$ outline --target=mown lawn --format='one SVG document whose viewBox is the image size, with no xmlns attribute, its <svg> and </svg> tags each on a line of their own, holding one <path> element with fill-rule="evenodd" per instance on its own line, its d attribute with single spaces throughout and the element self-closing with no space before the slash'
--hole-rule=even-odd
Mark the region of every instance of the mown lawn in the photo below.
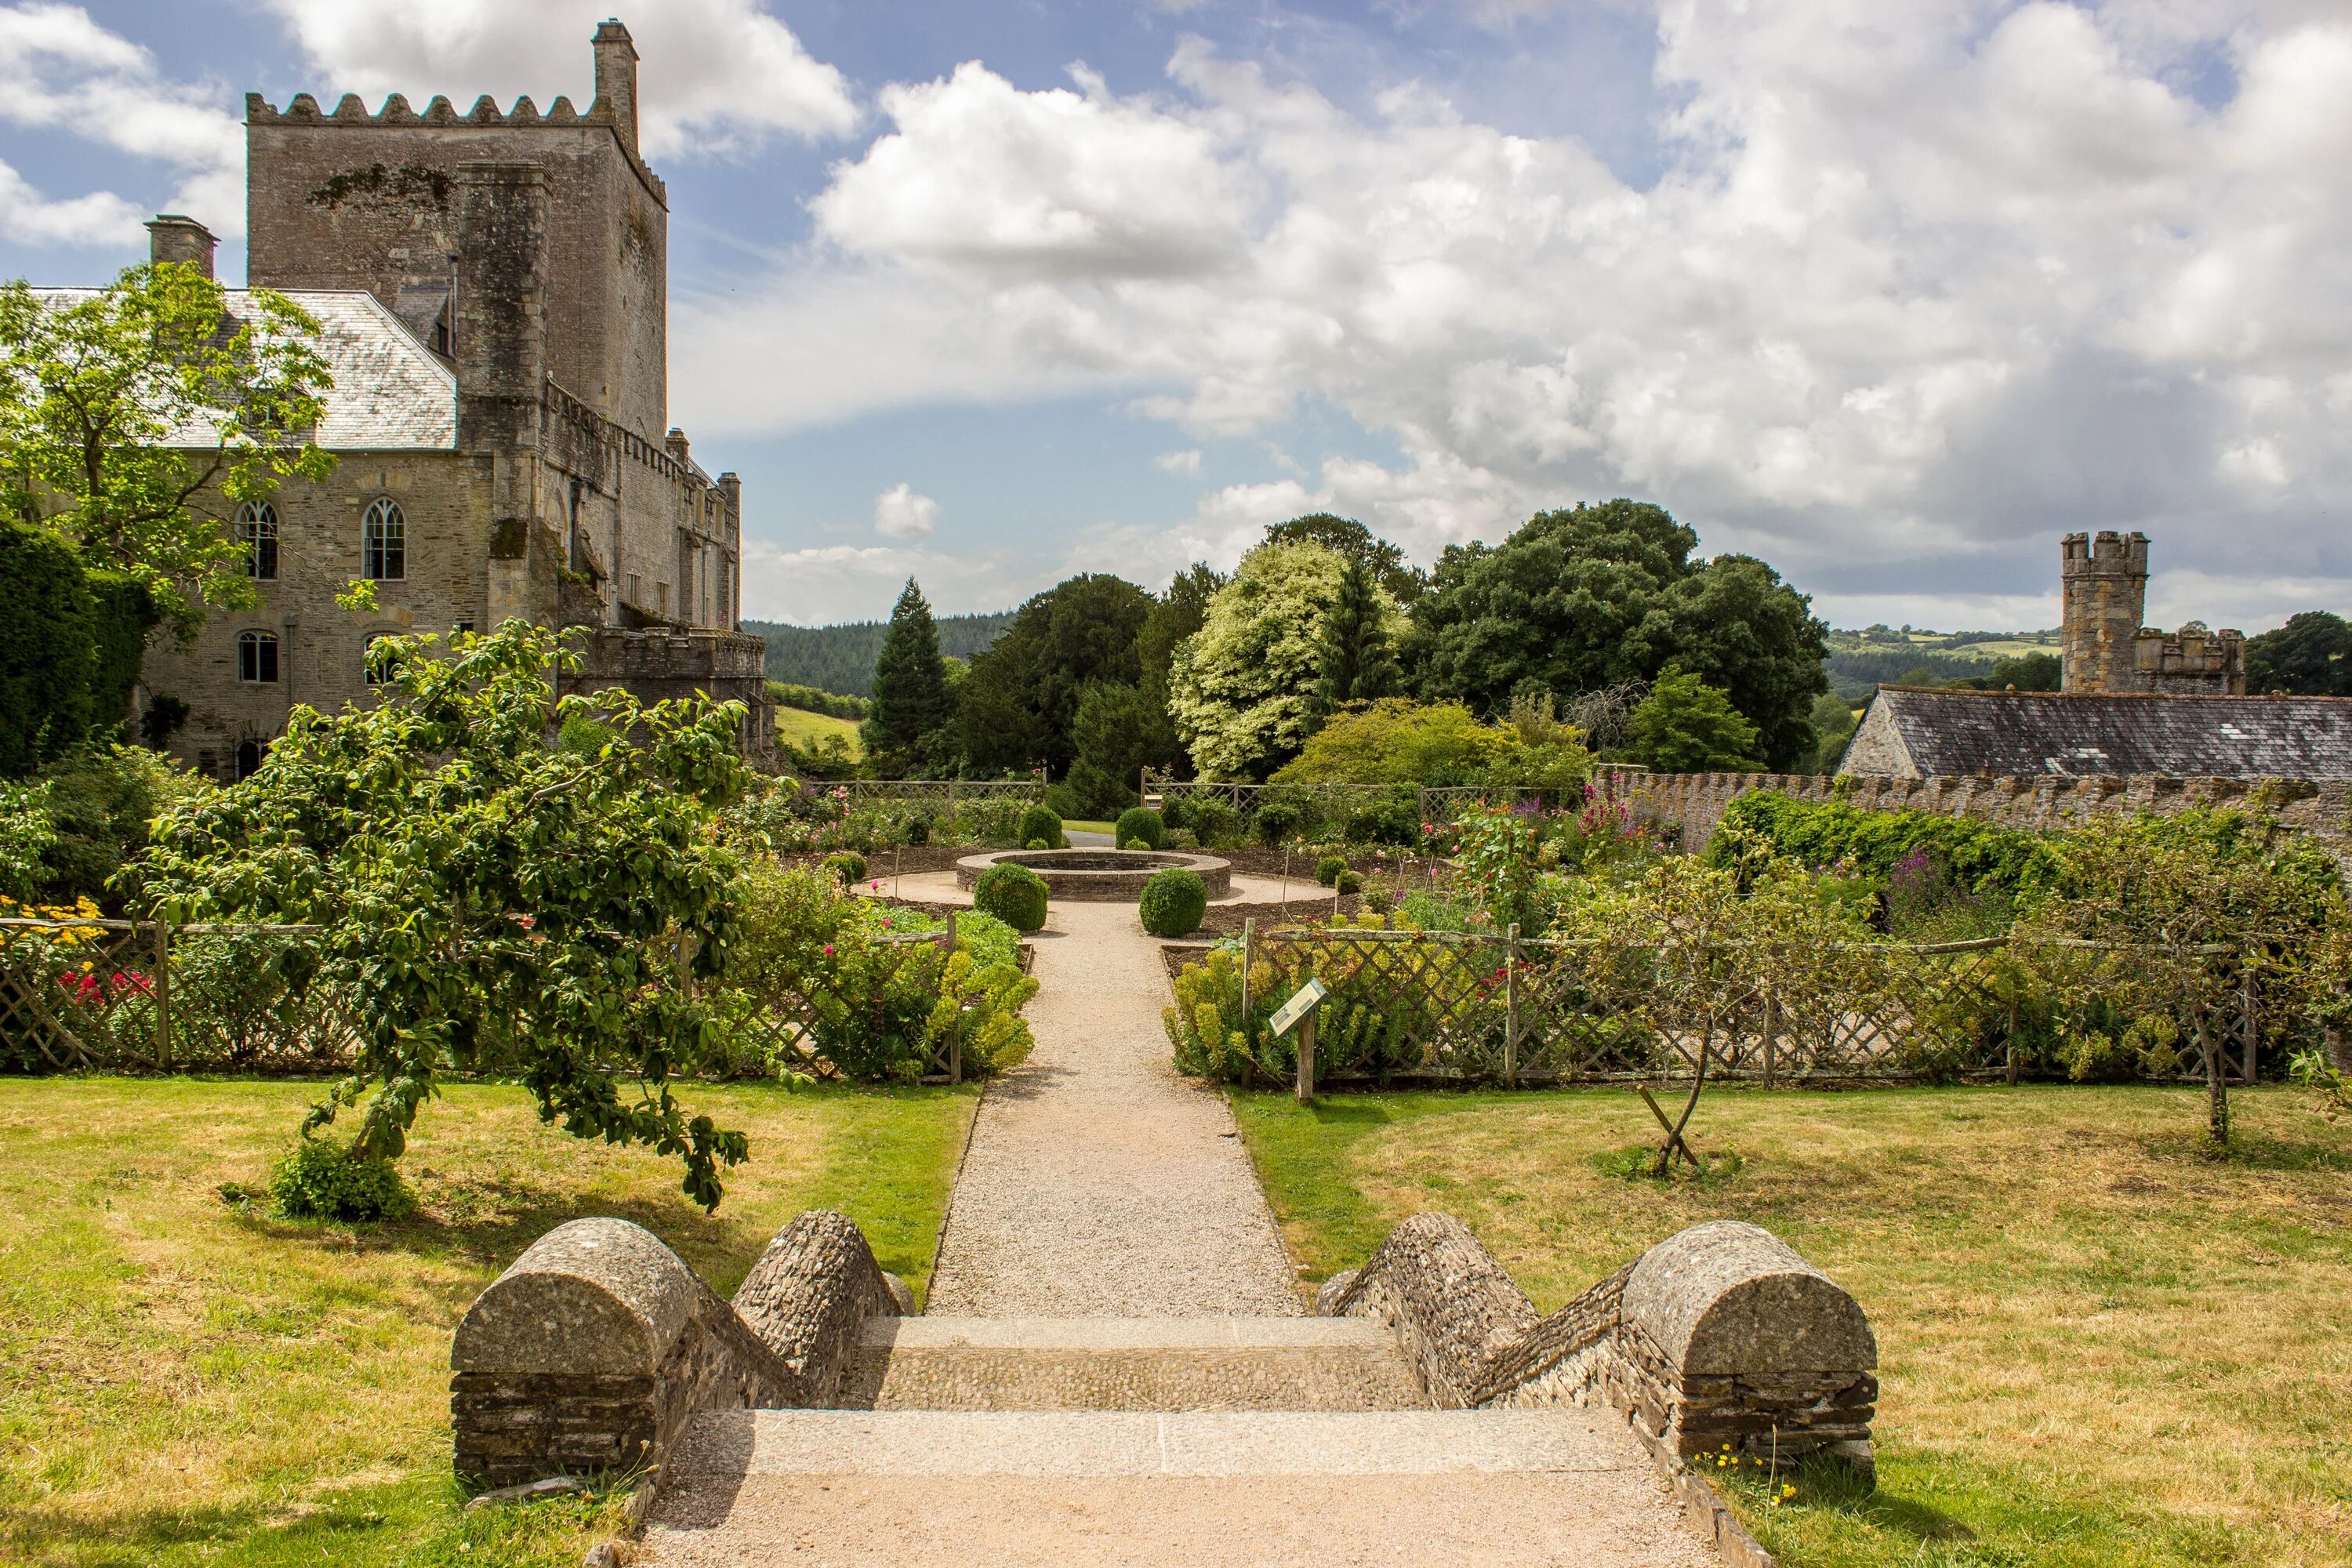
<svg viewBox="0 0 2352 1568">
<path fill-rule="evenodd" d="M 1713 1216 L 1748 1219 L 1774 1230 L 1851 1290 L 1871 1316 L 1881 1343 L 1880 1489 L 1866 1500 L 1809 1470 L 1791 1507 L 1767 1510 L 1752 1489 L 1742 1502 L 1759 1538 L 1791 1568 L 2041 1564 L 2117 1568 L 2223 1563 L 2310 1565 L 2352 1563 L 2352 1121 L 2330 1127 L 2286 1087 L 2238 1095 L 2242 1144 L 2226 1164 L 2199 1157 L 2197 1091 L 2153 1088 L 2026 1087 L 1821 1094 L 1712 1091 L 1693 1122 L 1700 1151 L 1741 1155 L 1736 1175 L 1669 1185 L 1613 1173 L 1655 1129 L 1639 1100 L 1622 1091 L 1332 1097 L 1305 1110 L 1279 1093 L 1234 1097 L 1246 1139 L 1297 1258 L 1316 1279 L 1361 1261 L 1397 1219 L 1436 1207 L 1465 1221 L 1546 1310 L 1681 1226 Z"/>
<path fill-rule="evenodd" d="M 882 1263 L 924 1290 L 953 1172 L 976 1101 L 976 1090 L 688 1086 L 682 1097 L 751 1135 L 752 1163 L 731 1173 L 719 1211 L 707 1217 L 679 1194 L 677 1166 L 649 1152 L 580 1142 L 539 1123 L 521 1089 L 457 1085 L 423 1114 L 403 1165 L 423 1200 L 415 1220 L 375 1227 L 283 1222 L 221 1197 L 223 1184 L 258 1187 L 320 1085 L 238 1080 L 0 1079 L 0 1563 L 260 1567 L 299 1563 L 423 1568 L 486 1563 L 575 1567 L 618 1503 L 595 1498 L 458 1514 L 464 1496 L 450 1468 L 446 1363 L 450 1331 L 472 1298 L 541 1233 L 581 1215 L 619 1215 L 656 1231 L 722 1294 L 732 1291 L 777 1226 L 805 1207 L 838 1207 L 863 1226 Z"/>
<path fill-rule="evenodd" d="M 844 741 L 853 757 L 863 755 L 860 727 L 857 721 L 808 710 L 779 706 L 776 714 L 778 740 L 807 748 L 826 736 L 838 736 Z"/>
</svg>

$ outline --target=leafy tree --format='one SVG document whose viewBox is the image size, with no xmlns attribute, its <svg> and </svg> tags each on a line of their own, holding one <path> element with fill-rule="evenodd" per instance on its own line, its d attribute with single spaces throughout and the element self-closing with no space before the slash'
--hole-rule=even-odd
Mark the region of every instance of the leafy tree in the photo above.
<svg viewBox="0 0 2352 1568">
<path fill-rule="evenodd" d="M 2333 613 L 2319 611 L 2296 614 L 2283 626 L 2250 638 L 2245 646 L 2248 690 L 2257 693 L 2282 691 L 2295 695 L 2352 696 L 2352 625 Z"/>
<path fill-rule="evenodd" d="M 92 725 L 91 673 L 94 658 L 94 605 L 81 567 L 70 545 L 47 531 L 16 523 L 0 523 L 0 777 L 22 777 L 83 738 Z"/>
<path fill-rule="evenodd" d="M 1392 697 L 1337 714 L 1307 739 L 1299 755 L 1273 774 L 1273 783 L 1390 784 L 1445 786 L 1482 782 L 1488 767 L 1510 750 L 1514 738 L 1501 729 L 1483 724 L 1461 703 L 1420 704 Z"/>
<path fill-rule="evenodd" d="M 1141 767 L 1156 759 L 1151 755 L 1156 734 L 1168 723 L 1163 710 L 1151 703 L 1139 686 L 1122 682 L 1101 682 L 1086 689 L 1072 726 L 1076 755 L 1066 781 L 1083 816 L 1097 819 L 1112 817 L 1139 802 L 1139 783 Z"/>
<path fill-rule="evenodd" d="M 897 603 L 874 674 L 871 710 L 863 727 L 863 745 L 881 776 L 909 776 L 938 767 L 946 745 L 945 731 L 952 718 L 946 673 L 930 608 L 917 583 L 910 576 Z"/>
<path fill-rule="evenodd" d="M 973 658 L 960 694 L 957 730 L 967 768 L 982 775 L 1031 768 L 1042 762 L 1056 775 L 1066 773 L 1076 755 L 1072 728 L 1085 688 L 1097 682 L 1135 683 L 1140 672 L 1137 640 L 1154 603 L 1146 591 L 1114 575 L 1087 574 L 1069 579 L 1027 601 L 994 644 Z"/>
<path fill-rule="evenodd" d="M 1656 679 L 1650 694 L 1630 717 L 1625 752 L 1628 760 L 1664 773 L 1760 771 L 1763 765 L 1755 756 L 1759 729 L 1741 715 L 1722 689 L 1704 684 L 1697 675 L 1671 667 Z"/>
<path fill-rule="evenodd" d="M 746 1140 L 680 1108 L 669 1080 L 705 1063 L 719 1041 L 715 1014 L 689 979 L 719 974 L 737 916 L 730 888 L 737 864 L 714 840 L 712 809 L 740 794 L 749 774 L 735 748 L 743 705 L 693 699 L 645 706 L 624 689 L 554 699 L 554 671 L 579 659 L 553 633 L 513 619 L 444 659 L 427 657 L 428 637 L 378 644 L 382 700 L 330 716 L 297 706 L 258 772 L 240 784 L 178 804 L 158 819 L 151 851 L 125 875 L 133 901 L 163 918 L 315 925 L 298 953 L 326 981 L 359 998 L 357 1068 L 310 1111 L 306 1133 L 373 1090 L 355 1147 L 365 1156 L 395 1158 L 445 1068 L 511 1071 L 536 1097 L 541 1116 L 577 1136 L 646 1144 L 683 1161 L 687 1194 L 709 1209 L 720 1200 L 719 1169 L 746 1157 Z M 578 718 L 598 721 L 624 739 L 584 752 L 551 748 L 543 738 Z"/>
<path fill-rule="evenodd" d="M 1499 715 L 1517 695 L 1549 691 L 1562 704 L 1627 679 L 1653 679 L 1671 661 L 1727 692 L 1735 709 L 1758 727 L 1759 754 L 1775 767 L 1795 767 L 1816 744 L 1807 715 L 1814 697 L 1825 689 L 1826 628 L 1811 615 L 1809 599 L 1790 588 L 1762 562 L 1736 554 L 1694 563 L 1696 535 L 1656 505 L 1618 500 L 1537 515 L 1498 545 L 1450 546 L 1438 563 L 1429 593 L 1416 605 L 1406 659 L 1423 700 L 1461 700 L 1481 714 Z"/>
<path fill-rule="evenodd" d="M 112 285 L 79 300 L 43 298 L 20 281 L 0 287 L 0 507 L 25 522 L 46 524 L 76 546 L 86 563 L 130 572 L 147 586 L 157 610 L 184 639 L 214 607 L 250 607 L 258 600 L 225 518 L 241 502 L 267 499 L 287 477 L 324 479 L 335 460 L 311 438 L 322 416 L 331 371 L 314 344 L 320 325 L 285 296 L 257 289 L 232 315 L 225 289 L 185 264 L 128 268 Z"/>
<path fill-rule="evenodd" d="M 1267 527 L 1265 542 L 1313 542 L 1331 550 L 1369 571 L 1384 592 L 1400 605 L 1412 605 L 1428 586 L 1426 575 L 1405 562 L 1401 547 L 1373 534 L 1366 526 L 1357 521 L 1318 511 Z"/>
<path fill-rule="evenodd" d="M 1325 546 L 1306 541 L 1261 544 L 1244 557 L 1232 581 L 1215 595 L 1202 630 L 1179 649 L 1171 669 L 1170 710 L 1203 777 L 1260 779 L 1297 753 L 1319 721 L 1314 690 L 1321 675 L 1326 636 L 1347 572 L 1347 559 Z M 1396 614 L 1382 594 L 1380 597 L 1383 618 Z"/>
<path fill-rule="evenodd" d="M 1195 563 L 1174 577 L 1154 604 L 1138 637 L 1139 685 L 1148 710 L 1150 728 L 1143 763 L 1190 775 L 1193 763 L 1178 733 L 1170 710 L 1170 677 L 1177 648 L 1202 628 L 1211 602 L 1226 579 L 1205 563 Z"/>
<path fill-rule="evenodd" d="M 1349 559 L 1325 629 L 1316 700 L 1325 713 L 1349 703 L 1369 701 L 1398 695 L 1402 676 L 1394 654 L 1389 608 L 1370 570 L 1360 560 Z"/>
<path fill-rule="evenodd" d="M 1816 699 L 1810 718 L 1818 738 L 1817 748 L 1809 771 L 1815 773 L 1833 773 L 1859 724 L 1856 717 L 1844 700 L 1832 693 L 1825 693 Z"/>
</svg>

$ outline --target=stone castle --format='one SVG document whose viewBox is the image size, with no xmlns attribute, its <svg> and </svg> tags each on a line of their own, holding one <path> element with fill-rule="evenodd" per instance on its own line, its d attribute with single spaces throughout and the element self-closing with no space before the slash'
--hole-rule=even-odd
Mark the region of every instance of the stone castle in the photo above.
<svg viewBox="0 0 2352 1568">
<path fill-rule="evenodd" d="M 525 97 L 505 113 L 486 97 L 463 115 L 437 96 L 420 114 L 396 94 L 373 115 L 352 95 L 329 114 L 305 93 L 282 110 L 247 95 L 249 283 L 288 293 L 320 320 L 336 383 L 318 440 L 341 459 L 326 482 L 289 481 L 270 502 L 224 517 L 247 548 L 262 607 L 214 615 L 191 647 L 159 637 L 146 660 L 145 693 L 185 701 L 190 718 L 171 746 L 184 761 L 224 778 L 249 773 L 297 701 L 329 711 L 368 694 L 365 647 L 381 635 L 487 629 L 509 617 L 589 629 L 583 668 L 562 679 L 565 690 L 625 686 L 648 700 L 704 690 L 751 705 L 743 742 L 755 760 L 773 755 L 773 710 L 762 681 L 763 643 L 740 631 L 741 489 L 734 473 L 707 474 L 667 417 L 667 191 L 638 153 L 636 54 L 625 27 L 608 20 L 594 34 L 594 100 L 583 111 L 561 97 L 543 114 Z M 214 237 L 195 219 L 169 215 L 150 225 L 155 258 L 212 269 Z M 381 613 L 355 616 L 333 599 L 354 578 L 374 583 Z"/>
<path fill-rule="evenodd" d="M 2246 689 L 2244 638 L 2239 630 L 2210 631 L 2196 621 L 2171 634 L 2142 625 L 2148 573 L 2147 534 L 2108 531 L 2067 534 L 2062 542 L 2062 689 L 2067 692 L 2185 694 L 2243 696 Z"/>
</svg>

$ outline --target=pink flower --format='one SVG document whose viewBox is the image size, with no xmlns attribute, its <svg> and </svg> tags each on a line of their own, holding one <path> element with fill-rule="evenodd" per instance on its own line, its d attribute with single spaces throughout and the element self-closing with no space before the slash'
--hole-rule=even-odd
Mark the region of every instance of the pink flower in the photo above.
<svg viewBox="0 0 2352 1568">
<path fill-rule="evenodd" d="M 536 923 L 534 916 L 525 913 L 515 917 L 518 924 L 523 929 L 527 931 L 533 929 Z"/>
<path fill-rule="evenodd" d="M 824 955 L 830 956 L 834 955 L 835 951 L 833 944 L 828 943 L 824 946 L 823 951 Z"/>
</svg>

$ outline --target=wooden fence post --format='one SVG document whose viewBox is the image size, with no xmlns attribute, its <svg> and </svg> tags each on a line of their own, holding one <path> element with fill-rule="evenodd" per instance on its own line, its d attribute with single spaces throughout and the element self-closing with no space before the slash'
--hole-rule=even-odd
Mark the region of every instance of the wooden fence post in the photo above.
<svg viewBox="0 0 2352 1568">
<path fill-rule="evenodd" d="M 2013 994 L 2008 1007 L 2008 1026 L 2004 1044 L 2005 1078 L 2008 1085 L 2014 1088 L 2020 1081 L 2021 1065 L 2017 1049 L 2017 1004 Z"/>
<path fill-rule="evenodd" d="M 1253 955 L 1255 919 L 1245 918 L 1243 937 L 1240 987 L 1240 1025 L 1245 1047 L 1249 1045 L 1251 1033 L 1250 1012 L 1250 973 Z"/>
<path fill-rule="evenodd" d="M 1777 1075 L 1777 1038 L 1779 1028 L 1779 1013 L 1777 994 L 1768 988 L 1765 996 L 1762 1028 L 1763 1085 L 1768 1091 L 1775 1087 Z"/>
<path fill-rule="evenodd" d="M 1296 1100 L 1300 1106 L 1312 1104 L 1315 1095 L 1315 1052 L 1317 1018 L 1320 1008 L 1308 1010 L 1297 1026 L 1297 1058 Z"/>
<path fill-rule="evenodd" d="M 2259 1031 L 2258 997 L 2254 955 L 2249 954 L 2242 966 L 2242 1082 L 2249 1089 L 2255 1083 Z"/>
<path fill-rule="evenodd" d="M 171 1034 L 169 924 L 159 920 L 155 923 L 155 968 L 154 993 L 156 1007 L 155 1058 L 158 1071 L 169 1071 L 173 1051 Z"/>
<path fill-rule="evenodd" d="M 1519 922 L 1513 921 L 1508 928 L 1507 946 L 1506 996 L 1507 1011 L 1503 1061 L 1504 1087 L 1516 1089 L 1517 1071 L 1517 1048 L 1520 1033 L 1520 1025 L 1516 989 L 1516 981 L 1521 948 Z"/>
</svg>

